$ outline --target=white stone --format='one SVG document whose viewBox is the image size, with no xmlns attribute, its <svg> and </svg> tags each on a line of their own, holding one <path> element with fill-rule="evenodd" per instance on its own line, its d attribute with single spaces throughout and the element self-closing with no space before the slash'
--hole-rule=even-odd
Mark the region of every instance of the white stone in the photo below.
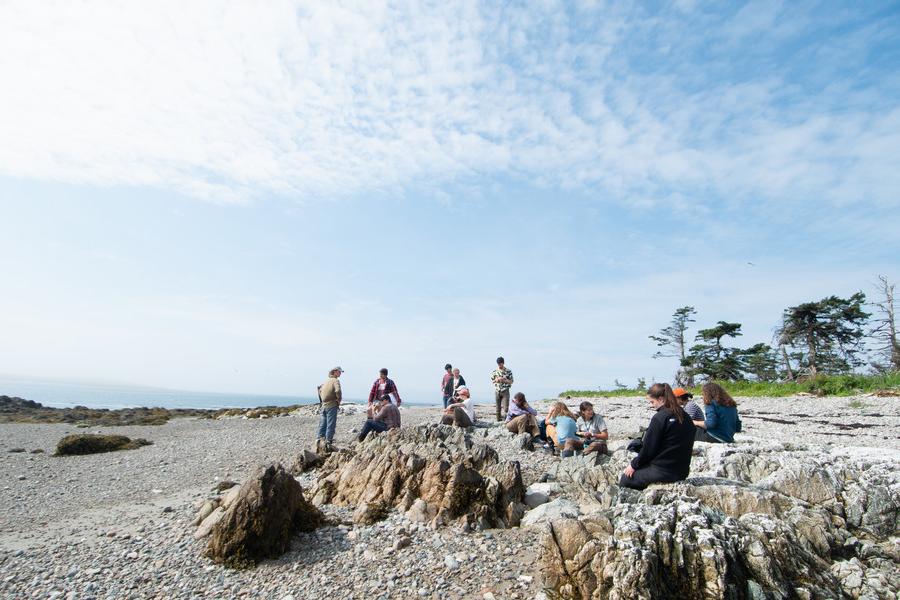
<svg viewBox="0 0 900 600">
<path fill-rule="evenodd" d="M 522 526 L 532 526 L 540 523 L 551 522 L 558 519 L 573 518 L 579 516 L 580 512 L 577 504 L 569 500 L 560 498 L 544 504 L 528 512 L 522 520 Z"/>
</svg>

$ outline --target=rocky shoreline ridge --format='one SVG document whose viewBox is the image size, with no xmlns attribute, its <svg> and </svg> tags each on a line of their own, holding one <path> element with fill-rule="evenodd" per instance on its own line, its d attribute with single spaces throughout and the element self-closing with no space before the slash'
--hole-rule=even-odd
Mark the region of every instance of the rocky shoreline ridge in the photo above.
<svg viewBox="0 0 900 600">
<path fill-rule="evenodd" d="M 630 455 L 624 445 L 651 413 L 632 399 L 595 400 L 611 426 L 610 455 L 558 459 L 486 420 L 490 411 L 480 407 L 481 426 L 467 431 L 433 424 L 439 409 L 403 409 L 404 429 L 353 443 L 360 416 L 339 419 L 338 451 L 325 455 L 312 451 L 316 421 L 314 414 L 267 420 L 180 420 L 157 428 L 131 427 L 122 433 L 161 431 L 154 443 L 106 465 L 94 457 L 57 458 L 1 452 L 0 473 L 11 474 L 29 463 L 51 482 L 58 476 L 78 474 L 103 489 L 105 476 L 123 477 L 127 500 L 71 485 L 68 491 L 106 511 L 74 510 L 45 483 L 5 486 L 0 498 L 12 513 L 0 522 L 1 595 L 85 598 L 192 596 L 302 598 L 328 591 L 334 598 L 897 598 L 900 567 L 900 451 L 897 444 L 900 403 L 890 398 L 868 406 L 842 399 L 770 400 L 739 399 L 746 430 L 732 445 L 697 444 L 688 481 L 651 487 L 641 493 L 615 485 Z M 252 522 L 246 507 L 256 505 L 265 476 L 292 485 L 291 504 L 314 518 L 288 536 L 283 555 L 260 558 L 255 568 L 238 570 L 218 565 L 212 546 L 235 548 L 234 535 L 219 535 L 210 517 L 217 510 L 219 523 L 242 494 L 247 499 L 230 524 Z M 27 436 L 48 438 L 62 431 L 62 425 L 1 425 L 12 446 Z M 168 471 L 167 485 L 153 488 L 152 470 Z M 851 431 L 836 445 L 828 430 Z M 758 419 L 775 414 L 792 425 Z M 57 507 L 34 518 L 39 504 Z M 867 424 L 867 428 L 842 429 L 847 423 Z M 178 485 L 172 478 L 192 481 L 196 485 Z"/>
</svg>

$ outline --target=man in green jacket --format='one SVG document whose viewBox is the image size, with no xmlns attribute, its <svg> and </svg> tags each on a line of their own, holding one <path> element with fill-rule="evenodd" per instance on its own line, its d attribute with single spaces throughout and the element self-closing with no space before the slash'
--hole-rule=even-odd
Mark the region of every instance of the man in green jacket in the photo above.
<svg viewBox="0 0 900 600">
<path fill-rule="evenodd" d="M 326 447 L 330 448 L 334 438 L 338 409 L 342 399 L 342 394 L 339 379 L 340 375 L 344 372 L 342 368 L 338 366 L 333 368 L 328 374 L 328 378 L 319 388 L 319 396 L 322 407 L 320 422 L 316 445 L 318 447 L 321 440 L 325 439 Z"/>
</svg>

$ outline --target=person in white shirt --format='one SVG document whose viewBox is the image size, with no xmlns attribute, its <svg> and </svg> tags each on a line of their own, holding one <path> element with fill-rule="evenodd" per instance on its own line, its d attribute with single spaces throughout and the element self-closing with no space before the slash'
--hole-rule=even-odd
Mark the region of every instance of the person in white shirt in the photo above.
<svg viewBox="0 0 900 600">
<path fill-rule="evenodd" d="M 465 387 L 460 387 L 457 391 L 457 396 L 460 402 L 450 403 L 443 412 L 441 423 L 448 425 L 454 425 L 465 428 L 473 426 L 475 420 L 474 403 L 470 396 L 469 390 Z"/>
</svg>

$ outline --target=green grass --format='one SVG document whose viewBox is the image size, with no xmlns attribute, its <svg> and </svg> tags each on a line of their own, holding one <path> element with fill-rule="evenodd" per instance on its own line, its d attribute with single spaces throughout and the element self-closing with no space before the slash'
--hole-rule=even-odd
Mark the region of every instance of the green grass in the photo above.
<svg viewBox="0 0 900 600">
<path fill-rule="evenodd" d="M 750 397 L 758 396 L 773 397 L 785 397 L 800 394 L 811 394 L 819 396 L 851 396 L 856 394 L 873 392 L 881 390 L 900 390 L 900 372 L 881 375 L 863 375 L 859 374 L 841 375 L 821 375 L 817 377 L 795 382 L 761 382 L 743 381 L 722 383 L 723 387 L 732 395 Z M 647 392 L 634 389 L 624 389 L 620 390 L 568 390 L 561 393 L 560 397 L 570 396 L 575 397 L 632 396 L 643 396 Z M 700 395 L 702 386 L 697 386 L 690 391 L 696 395 Z"/>
</svg>

